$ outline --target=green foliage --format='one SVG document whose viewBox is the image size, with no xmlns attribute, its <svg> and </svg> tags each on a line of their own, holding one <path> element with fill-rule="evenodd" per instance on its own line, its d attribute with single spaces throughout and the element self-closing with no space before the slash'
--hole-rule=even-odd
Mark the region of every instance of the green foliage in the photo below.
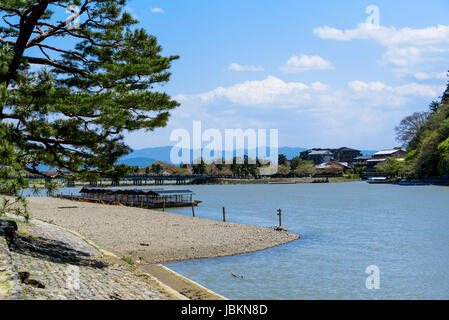
<svg viewBox="0 0 449 320">
<path fill-rule="evenodd" d="M 47 191 L 47 195 L 49 196 L 53 196 L 58 187 L 56 183 L 54 181 L 48 180 L 46 181 L 44 186 Z"/>
<path fill-rule="evenodd" d="M 24 171 L 18 162 L 18 158 L 20 155 L 15 152 L 14 144 L 3 137 L 0 136 L 0 194 L 8 197 L 1 198 L 0 217 L 7 213 L 12 213 L 24 216 L 28 221 L 29 215 L 25 198 L 21 195 L 21 190 L 27 187 L 28 183 L 24 176 Z M 5 165 L 7 163 L 10 165 Z"/>
<path fill-rule="evenodd" d="M 359 177 L 361 177 L 367 169 L 367 167 L 365 166 L 361 167 L 355 169 L 355 174 Z"/>
<path fill-rule="evenodd" d="M 356 173 L 345 173 L 347 174 L 343 174 L 343 178 L 345 178 L 349 180 L 360 180 L 360 175 Z"/>
<path fill-rule="evenodd" d="M 177 56 L 164 57 L 155 37 L 136 27 L 137 21 L 122 9 L 127 5 L 125 0 L 58 1 L 54 0 L 1 0 L 0 15 L 3 23 L 0 27 L 0 164 L 1 192 L 18 198 L 20 189 L 25 187 L 23 176 L 28 173 L 42 174 L 39 165 L 43 164 L 56 169 L 56 174 L 47 178 L 64 177 L 69 173 L 71 178 L 97 179 L 99 175 L 114 177 L 130 172 L 128 167 L 115 164 L 117 159 L 131 151 L 124 141 L 122 132 L 142 130 L 150 131 L 166 125 L 171 110 L 180 105 L 165 93 L 154 90 L 170 80 L 169 68 Z M 53 12 L 71 4 L 79 5 L 81 26 L 70 30 L 54 16 Z M 31 69 L 31 64 L 43 66 L 41 70 Z"/>
<path fill-rule="evenodd" d="M 414 159 L 418 151 L 419 150 L 414 149 L 407 153 L 406 158 L 405 156 L 405 161 L 409 161 Z"/>
<path fill-rule="evenodd" d="M 134 265 L 134 263 L 131 257 L 125 256 L 121 258 L 123 259 L 122 260 L 130 265 Z"/>
<path fill-rule="evenodd" d="M 296 170 L 302 163 L 303 160 L 298 156 L 295 157 L 291 160 L 290 165 L 292 171 Z"/>
<path fill-rule="evenodd" d="M 449 153 L 449 136 L 447 139 L 438 145 L 438 149 L 441 154 L 448 153 Z"/>
<path fill-rule="evenodd" d="M 151 166 L 151 172 L 156 175 L 160 175 L 162 172 L 162 165 L 159 163 L 153 163 Z"/>
<path fill-rule="evenodd" d="M 440 102 L 433 102 L 430 107 L 432 112 L 424 124 L 413 136 L 408 146 L 408 153 L 405 159 L 405 163 L 402 169 L 404 173 L 410 176 L 419 177 L 433 176 L 449 174 L 449 83 L 442 97 Z"/>
<path fill-rule="evenodd" d="M 317 172 L 313 165 L 305 163 L 304 162 L 294 170 L 294 173 L 300 176 L 306 176 L 315 175 Z"/>
<path fill-rule="evenodd" d="M 447 165 L 447 154 L 445 151 L 445 142 L 449 136 L 449 104 L 441 106 L 438 111 L 432 114 L 429 118 L 422 133 L 416 138 L 419 141 L 416 154 L 413 159 L 413 162 L 416 174 L 421 177 L 426 176 L 430 176 L 448 174 L 449 172 Z"/>
<path fill-rule="evenodd" d="M 261 165 L 262 165 L 258 159 L 255 160 L 253 159 L 250 160 L 248 156 L 246 154 L 243 159 L 235 157 L 234 156 L 233 161 L 231 165 L 230 164 L 230 169 L 233 175 L 246 177 L 249 176 L 255 176 L 259 174 L 259 170 L 257 169 L 261 167 Z"/>
<path fill-rule="evenodd" d="M 287 157 L 283 154 L 279 154 L 278 157 L 278 165 L 288 166 L 286 165 L 288 165 L 288 161 Z"/>
<path fill-rule="evenodd" d="M 445 174 L 449 173 L 449 136 L 447 139 L 438 145 L 438 150 L 440 154 L 440 160 L 438 164 L 438 169 L 441 174 Z"/>
<path fill-rule="evenodd" d="M 175 175 L 186 175 L 188 172 L 186 168 L 178 167 L 174 167 L 170 170 L 170 174 Z"/>
<path fill-rule="evenodd" d="M 441 104 L 449 104 L 449 82 L 448 85 L 446 89 L 441 98 Z M 448 76 L 449 78 L 449 70 L 447 74 Z"/>
<path fill-rule="evenodd" d="M 376 172 L 383 175 L 391 178 L 396 177 L 402 172 L 403 161 L 398 161 L 397 159 L 392 158 L 388 159 L 387 159 L 385 163 L 380 165 L 376 166 Z"/>
<path fill-rule="evenodd" d="M 290 172 L 290 168 L 288 166 L 284 165 L 280 165 L 279 164 L 277 173 L 285 176 L 286 174 L 287 176 Z"/>
<path fill-rule="evenodd" d="M 206 164 L 202 158 L 200 162 L 200 163 L 192 165 L 192 169 L 194 174 L 206 174 L 207 172 L 207 168 Z"/>
</svg>

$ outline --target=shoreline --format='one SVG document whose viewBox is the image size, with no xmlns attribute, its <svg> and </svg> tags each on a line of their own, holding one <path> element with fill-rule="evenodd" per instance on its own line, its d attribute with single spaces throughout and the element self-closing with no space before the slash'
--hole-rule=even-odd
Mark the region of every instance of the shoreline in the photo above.
<svg viewBox="0 0 449 320">
<path fill-rule="evenodd" d="M 165 293 L 171 300 L 226 300 L 228 299 L 215 292 L 205 287 L 190 279 L 179 274 L 167 267 L 161 264 L 141 265 L 134 265 L 136 264 L 126 266 L 129 268 L 135 273 L 141 275 L 142 272 L 150 277 L 148 283 Z M 62 229 L 81 239 L 100 252 L 105 260 L 112 260 L 112 263 L 121 263 L 122 265 L 126 265 L 120 258 L 113 253 L 105 250 L 101 248 L 96 244 L 79 233 L 55 224 L 52 224 L 52 226 Z M 41 223 L 48 224 L 48 222 L 42 221 L 34 218 L 31 220 L 38 221 Z M 151 266 L 153 269 L 146 268 Z"/>
<path fill-rule="evenodd" d="M 67 233 L 85 243 L 94 250 L 87 255 L 93 255 L 97 262 L 101 261 L 115 267 L 121 266 L 124 273 L 128 272 L 140 279 L 141 283 L 145 283 L 149 290 L 155 290 L 170 300 L 226 300 L 228 299 L 216 293 L 162 265 L 153 265 L 154 269 L 159 272 L 151 272 L 137 265 L 131 265 L 127 263 L 114 254 L 102 249 L 90 240 L 72 230 L 34 218 L 30 219 L 29 224 L 24 224 L 23 217 L 7 214 L 4 218 L 17 222 L 19 225 L 20 236 L 24 236 L 24 231 L 32 226 L 40 227 L 61 234 L 58 230 Z M 10 270 L 9 278 L 6 282 L 0 276 L 0 298 L 18 300 L 37 299 L 47 298 L 56 292 L 52 288 L 44 288 L 42 292 L 35 291 L 20 281 L 15 269 L 25 270 L 23 266 L 17 267 L 24 261 L 15 261 L 22 258 L 17 253 L 11 254 L 7 245 L 3 254 L 11 259 L 0 259 L 4 270 Z M 26 271 L 33 275 L 42 274 L 43 270 L 38 269 L 28 263 Z M 0 246 L 4 242 L 0 233 Z M 47 289 L 51 290 L 50 293 L 44 294 Z M 64 290 L 61 286 L 57 291 Z M 42 281 L 42 276 L 36 278 Z M 29 231 L 25 233 L 29 236 Z M 124 277 L 129 277 L 125 273 Z M 11 262 L 12 255 L 14 257 Z M 103 281 L 107 281 L 106 277 Z"/>
<path fill-rule="evenodd" d="M 41 220 L 61 226 L 77 232 L 96 243 L 104 249 L 130 259 L 138 264 L 143 263 L 159 263 L 163 262 L 217 257 L 247 253 L 267 249 L 299 239 L 299 235 L 283 231 L 276 231 L 271 228 L 214 220 L 198 217 L 193 217 L 147 209 L 81 202 L 53 198 L 37 197 L 28 197 L 29 209 L 32 216 Z"/>
<path fill-rule="evenodd" d="M 161 185 L 157 184 L 145 184 L 137 186 L 132 183 L 127 183 L 121 182 L 120 187 L 146 187 L 181 186 L 186 186 L 209 185 L 230 185 L 239 184 L 243 185 L 264 184 L 305 184 L 314 183 L 314 181 L 319 180 L 326 179 L 324 178 L 319 177 L 315 178 L 281 178 L 259 179 L 249 179 L 245 180 L 228 178 L 216 181 L 204 183 L 190 183 L 181 185 L 174 183 L 165 183 Z M 360 179 L 354 179 L 342 177 L 330 177 L 328 183 L 358 182 L 364 180 Z M 89 187 L 89 183 L 84 183 L 73 186 L 76 188 Z M 98 185 L 98 187 L 116 187 L 118 186 L 113 186 L 109 183 L 104 183 L 106 184 Z M 46 189 L 42 184 L 38 184 L 38 189 Z"/>
<path fill-rule="evenodd" d="M 82 239 L 106 255 L 113 256 L 124 261 L 131 260 L 135 268 L 150 275 L 169 287 L 171 282 L 177 292 L 181 291 L 186 293 L 186 299 L 227 299 L 159 264 L 164 262 L 211 258 L 243 254 L 263 250 L 294 241 L 300 239 L 299 235 L 284 231 L 276 231 L 271 228 L 214 220 L 146 209 L 79 202 L 54 198 L 28 197 L 30 213 L 35 220 L 54 225 L 65 230 Z M 154 274 L 154 270 L 161 276 L 164 280 L 159 280 Z"/>
</svg>

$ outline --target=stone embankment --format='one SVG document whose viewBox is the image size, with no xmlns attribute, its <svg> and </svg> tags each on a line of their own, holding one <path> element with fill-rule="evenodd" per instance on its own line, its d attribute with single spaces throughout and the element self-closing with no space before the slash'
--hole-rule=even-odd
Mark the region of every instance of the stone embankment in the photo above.
<svg viewBox="0 0 449 320">
<path fill-rule="evenodd" d="M 183 297 L 151 276 L 113 256 L 106 255 L 98 249 L 81 238 L 62 228 L 35 220 L 28 224 L 17 221 L 7 222 L 1 219 L 0 228 L 0 299 L 10 299 L 91 300 L 113 300 L 122 299 L 137 300 L 182 299 Z M 11 236 L 11 226 L 18 225 L 17 231 Z"/>
</svg>

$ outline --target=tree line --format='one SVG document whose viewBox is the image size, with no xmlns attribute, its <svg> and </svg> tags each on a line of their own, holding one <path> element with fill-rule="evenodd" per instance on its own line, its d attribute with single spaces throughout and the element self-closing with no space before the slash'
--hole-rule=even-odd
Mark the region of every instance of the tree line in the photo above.
<svg viewBox="0 0 449 320">
<path fill-rule="evenodd" d="M 386 163 L 377 167 L 377 171 L 382 174 L 392 177 L 402 177 L 412 179 L 420 179 L 432 177 L 439 177 L 449 175 L 449 81 L 447 86 L 441 97 L 437 100 L 431 102 L 427 110 L 420 112 L 416 112 L 404 118 L 395 129 L 396 135 L 396 139 L 401 142 L 407 151 L 407 155 L 403 161 L 392 159 L 387 160 Z"/>
<path fill-rule="evenodd" d="M 270 165 L 269 161 L 257 159 L 251 159 L 246 154 L 243 158 L 233 157 L 232 162 L 227 164 L 224 159 L 206 162 L 202 159 L 195 164 L 187 164 L 175 165 L 167 163 L 161 161 L 157 161 L 143 168 L 136 166 L 132 166 L 130 172 L 133 174 L 158 175 L 191 175 L 196 174 L 205 175 L 228 176 L 251 177 L 256 177 L 261 175 L 261 169 Z M 284 177 L 294 176 L 299 177 L 305 177 L 319 175 L 341 175 L 343 170 L 336 168 L 330 168 L 322 170 L 317 170 L 313 162 L 301 159 L 298 155 L 289 160 L 284 154 L 278 154 L 278 170 L 276 175 Z"/>
</svg>

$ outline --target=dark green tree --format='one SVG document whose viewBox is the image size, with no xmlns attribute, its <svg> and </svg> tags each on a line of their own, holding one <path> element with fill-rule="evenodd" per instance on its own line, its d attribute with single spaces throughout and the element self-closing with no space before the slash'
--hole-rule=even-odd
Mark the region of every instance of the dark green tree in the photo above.
<svg viewBox="0 0 449 320">
<path fill-rule="evenodd" d="M 151 172 L 157 175 L 161 174 L 162 172 L 162 167 L 160 163 L 155 163 L 151 165 Z"/>
<path fill-rule="evenodd" d="M 137 21 L 124 11 L 126 0 L 0 0 L 0 114 L 0 193 L 19 196 L 19 190 L 26 185 L 23 176 L 27 173 L 46 175 L 41 169 L 43 164 L 56 169 L 50 178 L 64 176 L 69 172 L 76 177 L 125 174 L 127 168 L 115 165 L 116 160 L 131 150 L 123 141 L 123 132 L 141 130 L 151 131 L 166 125 L 170 110 L 180 105 L 165 93 L 156 91 L 159 85 L 169 81 L 171 63 L 177 56 L 164 57 L 155 37 L 136 27 Z M 78 16 L 60 15 L 70 4 L 78 7 Z"/>
<path fill-rule="evenodd" d="M 409 144 L 408 142 L 405 173 L 414 178 L 424 178 L 428 176 L 449 175 L 449 83 L 438 107 L 426 119 L 421 128 L 412 134 Z"/>
<path fill-rule="evenodd" d="M 194 174 L 205 174 L 207 170 L 206 164 L 202 158 L 201 159 L 200 163 L 192 165 L 192 170 Z"/>
<path fill-rule="evenodd" d="M 448 84 L 445 91 L 444 92 L 441 98 L 441 104 L 448 104 L 449 102 L 449 82 L 448 80 Z M 448 76 L 449 78 L 449 70 L 447 74 Z"/>
<path fill-rule="evenodd" d="M 433 113 L 437 111 L 438 111 L 440 104 L 440 103 L 436 101 L 432 101 L 429 105 L 429 109 L 431 113 Z"/>
<path fill-rule="evenodd" d="M 278 164 L 281 165 L 287 166 L 288 165 L 288 161 L 287 157 L 283 154 L 279 154 L 278 157 Z"/>
<path fill-rule="evenodd" d="M 222 157 L 221 161 L 217 161 L 217 163 L 215 163 L 216 166 L 219 171 L 222 171 L 224 169 L 225 165 L 225 159 L 223 158 Z"/>
<path fill-rule="evenodd" d="M 302 159 L 298 156 L 294 157 L 291 161 L 291 162 L 290 166 L 292 171 L 296 170 L 301 164 L 302 163 Z"/>
</svg>

